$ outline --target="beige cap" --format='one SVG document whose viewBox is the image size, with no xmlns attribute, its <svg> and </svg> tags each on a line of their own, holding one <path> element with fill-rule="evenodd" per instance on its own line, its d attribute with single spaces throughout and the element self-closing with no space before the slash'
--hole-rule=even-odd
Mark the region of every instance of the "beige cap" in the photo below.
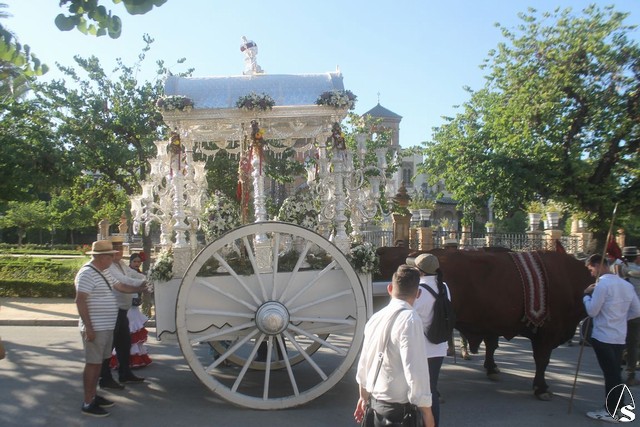
<svg viewBox="0 0 640 427">
<path fill-rule="evenodd" d="M 436 271 L 439 267 L 439 262 L 436 256 L 431 254 L 420 254 L 415 260 L 415 264 L 417 268 L 426 274 L 436 274 Z"/>
</svg>

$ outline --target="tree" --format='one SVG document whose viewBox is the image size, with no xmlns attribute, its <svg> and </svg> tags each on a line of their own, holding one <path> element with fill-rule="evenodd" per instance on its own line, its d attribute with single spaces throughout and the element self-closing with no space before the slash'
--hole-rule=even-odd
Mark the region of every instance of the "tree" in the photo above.
<svg viewBox="0 0 640 427">
<path fill-rule="evenodd" d="M 118 59 L 116 69 L 107 74 L 96 57 L 84 58 L 74 57 L 79 70 L 58 65 L 62 72 L 68 77 L 68 81 L 56 81 L 34 85 L 34 92 L 39 102 L 46 105 L 56 123 L 56 135 L 65 145 L 73 157 L 72 162 L 83 169 L 82 178 L 76 181 L 70 194 L 64 195 L 72 206 L 68 212 L 70 221 L 77 217 L 86 218 L 82 206 L 90 206 L 93 217 L 85 225 L 95 226 L 100 219 L 107 218 L 112 223 L 116 223 L 122 213 L 129 211 L 129 196 L 140 192 L 139 182 L 145 181 L 150 169 L 148 159 L 156 155 L 156 147 L 153 141 L 166 139 L 168 129 L 155 105 L 156 101 L 163 94 L 163 83 L 161 78 L 169 73 L 163 61 L 158 61 L 157 80 L 150 82 L 139 82 L 136 78 L 137 70 L 142 64 L 153 41 L 149 36 L 144 35 L 145 46 L 135 66 L 126 66 Z M 145 247 L 150 247 L 150 238 L 144 237 Z M 190 74 L 193 70 L 188 70 L 184 75 Z"/>
<path fill-rule="evenodd" d="M 22 45 L 18 40 L 14 33 L 0 23 L 0 97 L 13 96 L 19 96 L 23 95 L 28 86 L 29 81 L 35 76 L 42 75 L 48 71 L 48 67 L 40 62 L 38 58 L 32 53 L 28 45 Z M 6 19 L 11 15 L 6 12 L 0 10 L 0 19 Z M 6 4 L 0 2 L 0 9 L 8 8 Z"/>
<path fill-rule="evenodd" d="M 22 246 L 22 241 L 26 235 L 27 231 L 38 228 L 42 228 L 42 225 L 48 223 L 48 214 L 46 202 L 42 201 L 24 202 L 11 201 L 8 205 L 8 209 L 3 216 L 0 217 L 0 227 L 5 228 L 17 227 L 18 231 L 18 246 Z"/>
<path fill-rule="evenodd" d="M 637 155 L 640 145 L 640 47 L 627 36 L 632 27 L 623 23 L 628 14 L 615 12 L 611 6 L 601 9 L 590 5 L 581 16 L 573 16 L 570 9 L 537 15 L 534 9 L 520 15 L 523 23 L 513 32 L 501 26 L 505 41 L 490 53 L 485 65 L 489 72 L 485 87 L 475 92 L 469 90 L 470 100 L 464 103 L 462 111 L 435 130 L 432 141 L 426 143 L 426 160 L 422 170 L 434 180 L 444 178 L 447 188 L 468 208 L 479 209 L 493 195 L 496 214 L 505 216 L 522 207 L 528 201 L 537 197 L 565 202 L 579 210 L 592 213 L 590 223 L 598 230 L 606 229 L 614 202 L 621 202 L 618 212 L 623 217 L 638 209 L 640 202 L 639 179 L 640 161 Z"/>
<path fill-rule="evenodd" d="M 122 28 L 122 20 L 116 15 L 112 15 L 112 12 L 102 5 L 100 0 L 59 0 L 60 6 L 68 8 L 69 16 L 62 13 L 55 18 L 55 24 L 62 31 L 69 31 L 76 28 L 84 34 L 99 36 L 103 36 L 107 34 L 114 39 L 120 36 Z M 113 0 L 113 3 L 123 3 L 128 13 L 132 15 L 144 14 L 152 10 L 154 6 L 159 7 L 164 4 L 168 0 Z"/>
<path fill-rule="evenodd" d="M 137 82 L 135 69 L 140 66 L 154 39 L 144 36 L 145 48 L 139 57 L 140 62 L 133 67 L 127 66 L 118 60 L 116 70 L 107 74 L 96 57 L 85 59 L 78 56 L 74 58 L 82 73 L 71 67 L 59 66 L 61 70 L 72 82 L 58 81 L 38 84 L 35 93 L 40 102 L 47 105 L 58 124 L 56 133 L 73 154 L 78 165 L 100 177 L 99 181 L 118 186 L 128 196 L 139 192 L 139 182 L 145 179 L 150 167 L 147 160 L 156 154 L 155 140 L 164 139 L 168 130 L 160 113 L 155 107 L 155 102 L 162 93 L 163 87 L 161 79 L 151 82 Z M 165 75 L 168 71 L 160 60 L 157 72 L 159 77 Z"/>
<path fill-rule="evenodd" d="M 34 100 L 22 101 L 10 98 L 0 98 L 0 206 L 10 200 L 23 201 L 35 199 L 40 194 L 49 192 L 54 188 L 68 184 L 76 171 L 70 156 L 60 140 L 56 138 L 53 132 L 54 123 L 48 113 L 39 102 Z"/>
</svg>

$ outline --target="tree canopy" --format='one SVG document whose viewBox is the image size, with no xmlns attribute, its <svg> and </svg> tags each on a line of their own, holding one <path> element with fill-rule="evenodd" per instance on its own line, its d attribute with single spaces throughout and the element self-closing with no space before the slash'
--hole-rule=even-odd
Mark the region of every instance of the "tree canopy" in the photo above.
<svg viewBox="0 0 640 427">
<path fill-rule="evenodd" d="M 58 186 L 63 186 L 71 182 L 72 176 L 79 172 L 74 167 L 69 152 L 53 132 L 54 124 L 49 114 L 40 102 L 33 100 L 19 101 L 12 97 L 0 98 L 0 207 L 10 200 L 23 201 L 32 200 Z"/>
<path fill-rule="evenodd" d="M 155 107 L 155 102 L 162 93 L 162 77 L 167 71 L 163 62 L 158 63 L 157 78 L 154 82 L 140 82 L 134 77 L 153 41 L 149 36 L 144 36 L 145 46 L 139 57 L 139 62 L 133 66 L 127 66 L 119 60 L 116 69 L 107 74 L 96 57 L 84 58 L 74 57 L 78 69 L 59 65 L 60 70 L 68 77 L 68 81 L 59 80 L 37 85 L 36 95 L 41 103 L 45 105 L 57 122 L 57 135 L 71 151 L 77 163 L 85 170 L 97 174 L 106 182 L 117 185 L 128 195 L 139 192 L 138 182 L 144 180 L 149 169 L 147 159 L 155 155 L 156 149 L 153 141 L 164 138 L 167 130 L 160 113 Z"/>
<path fill-rule="evenodd" d="M 17 88 L 23 88 L 29 80 L 35 76 L 42 75 L 48 71 L 47 65 L 41 63 L 39 59 L 32 53 L 29 46 L 21 44 L 13 32 L 0 23 L 0 96 L 5 97 L 11 95 L 21 95 L 24 91 Z M 7 8 L 5 3 L 0 3 L 0 19 L 5 19 L 11 15 L 3 10 Z"/>
<path fill-rule="evenodd" d="M 469 89 L 470 99 L 463 104 L 460 112 L 434 131 L 433 140 L 426 143 L 424 171 L 433 179 L 444 178 L 447 187 L 467 210 L 482 209 L 493 194 L 493 207 L 498 215 L 509 215 L 533 199 L 554 199 L 591 214 L 591 223 L 600 230 L 607 223 L 615 203 L 620 202 L 618 213 L 624 216 L 638 210 L 640 197 L 638 173 L 640 169 L 640 47 L 628 35 L 635 28 L 624 24 L 627 14 L 614 11 L 612 7 L 600 9 L 594 5 L 583 10 L 581 15 L 573 15 L 570 9 L 539 14 L 533 9 L 521 14 L 522 23 L 513 31 L 499 25 L 506 40 L 490 53 L 483 67 L 488 71 L 485 86 L 476 92 Z"/>
<path fill-rule="evenodd" d="M 62 31 L 69 31 L 76 28 L 84 34 L 96 36 L 103 36 L 108 34 L 112 38 L 117 38 L 121 35 L 122 27 L 122 21 L 117 15 L 113 15 L 111 11 L 101 4 L 102 0 L 59 0 L 60 6 L 67 8 L 68 14 L 60 13 L 55 19 L 56 26 Z M 152 10 L 154 6 L 159 7 L 164 4 L 168 0 L 112 0 L 114 4 L 123 3 L 128 13 L 132 15 L 144 14 Z"/>
</svg>

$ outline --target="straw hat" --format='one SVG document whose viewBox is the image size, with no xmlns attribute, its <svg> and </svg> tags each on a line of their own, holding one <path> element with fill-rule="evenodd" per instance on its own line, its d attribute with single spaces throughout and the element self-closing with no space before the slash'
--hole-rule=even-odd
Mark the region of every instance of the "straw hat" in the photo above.
<svg viewBox="0 0 640 427">
<path fill-rule="evenodd" d="M 622 255 L 626 257 L 633 256 L 637 256 L 640 254 L 637 247 L 635 246 L 625 246 L 622 251 Z"/>
<path fill-rule="evenodd" d="M 436 256 L 429 254 L 420 254 L 415 260 L 415 264 L 417 268 L 426 274 L 436 275 L 436 271 L 439 267 L 439 262 Z"/>
<path fill-rule="evenodd" d="M 107 240 L 101 240 L 93 242 L 91 251 L 87 252 L 87 254 L 92 255 L 114 254 L 119 251 L 114 250 L 111 242 Z"/>
</svg>

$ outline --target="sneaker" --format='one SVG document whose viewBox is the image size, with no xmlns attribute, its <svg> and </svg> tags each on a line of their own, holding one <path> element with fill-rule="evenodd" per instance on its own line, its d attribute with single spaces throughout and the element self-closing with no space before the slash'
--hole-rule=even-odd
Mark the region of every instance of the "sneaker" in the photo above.
<svg viewBox="0 0 640 427">
<path fill-rule="evenodd" d="M 94 398 L 94 403 L 100 407 L 103 408 L 108 408 L 112 407 L 116 404 L 115 403 L 101 396 L 97 395 Z"/>
<path fill-rule="evenodd" d="M 601 409 L 601 410 L 589 412 L 586 413 L 587 417 L 593 419 L 611 423 L 618 423 L 621 421 L 619 421 L 615 418 L 614 418 L 608 413 L 606 409 Z"/>
<path fill-rule="evenodd" d="M 95 402 L 95 401 L 88 405 L 82 405 L 81 412 L 85 415 L 91 416 L 94 417 L 106 417 L 110 415 L 111 414 L 99 406 L 98 406 Z"/>
<path fill-rule="evenodd" d="M 626 385 L 629 386 L 636 386 L 640 384 L 640 380 L 639 382 L 636 378 L 635 380 L 635 374 L 629 374 L 625 382 Z"/>
<path fill-rule="evenodd" d="M 107 389 L 121 390 L 125 388 L 125 386 L 119 383 L 112 378 L 104 379 L 104 378 L 99 381 L 99 384 L 100 388 Z"/>
<path fill-rule="evenodd" d="M 123 383 L 140 383 L 144 381 L 145 379 L 141 377 L 137 377 L 132 373 L 130 374 L 119 378 L 120 382 Z"/>
</svg>

